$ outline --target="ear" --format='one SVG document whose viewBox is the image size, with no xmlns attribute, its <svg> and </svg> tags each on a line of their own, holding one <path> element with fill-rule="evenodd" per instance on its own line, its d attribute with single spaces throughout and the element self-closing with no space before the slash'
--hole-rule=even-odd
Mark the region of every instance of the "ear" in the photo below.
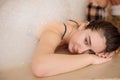
<svg viewBox="0 0 120 80">
<path fill-rule="evenodd" d="M 84 30 L 89 23 L 90 22 L 84 22 L 86 23 L 82 23 L 79 27 L 78 30 Z"/>
</svg>

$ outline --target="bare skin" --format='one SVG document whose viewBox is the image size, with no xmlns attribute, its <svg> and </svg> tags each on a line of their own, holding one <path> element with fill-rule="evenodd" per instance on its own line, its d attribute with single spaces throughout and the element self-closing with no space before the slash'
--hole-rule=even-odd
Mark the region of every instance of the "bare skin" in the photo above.
<svg viewBox="0 0 120 80">
<path fill-rule="evenodd" d="M 94 42 L 95 42 L 94 39 L 95 37 L 93 37 L 92 42 L 92 46 L 87 45 L 83 44 L 84 42 L 83 40 L 86 35 L 91 33 L 91 31 L 87 30 L 88 31 L 84 30 L 84 28 L 85 24 L 80 22 L 78 23 L 81 25 L 79 29 L 76 27 L 75 26 L 76 24 L 72 22 L 65 22 L 65 23 L 67 26 L 67 31 L 65 35 L 63 40 L 61 40 L 61 36 L 63 35 L 64 31 L 64 25 L 59 23 L 54 23 L 46 26 L 48 27 L 40 34 L 40 40 L 36 48 L 35 52 L 33 56 L 32 66 L 32 70 L 35 76 L 39 77 L 43 77 L 55 75 L 63 73 L 68 72 L 85 67 L 85 66 L 93 64 L 100 64 L 111 60 L 111 57 L 105 58 L 100 57 L 95 55 L 89 54 L 87 52 L 88 49 L 92 49 L 96 52 L 98 52 L 102 50 L 107 46 L 104 45 L 105 43 L 105 39 L 95 32 L 97 38 L 98 36 L 100 41 L 101 39 L 101 43 L 99 44 L 103 44 L 100 46 L 96 46 Z M 65 44 L 69 44 L 69 51 L 70 49 L 71 53 L 74 53 L 74 51 L 78 53 L 79 53 L 79 55 L 73 55 L 61 54 L 57 54 L 55 51 L 58 46 Z M 74 39 L 77 38 L 77 34 L 78 34 L 82 34 L 79 39 Z M 77 42 L 77 40 L 80 40 L 79 43 L 75 43 L 73 42 Z M 79 45 L 78 44 L 83 46 L 81 48 L 77 46 Z M 71 45 L 70 44 L 72 44 L 76 46 L 77 47 L 74 47 Z M 71 49 L 72 46 L 74 50 L 73 52 Z M 88 35 L 90 36 L 94 36 L 92 32 L 92 35 Z M 85 33 L 83 34 L 80 33 L 83 32 Z M 80 54 L 82 53 L 84 53 L 85 54 Z M 96 47 L 98 48 L 95 48 Z"/>
</svg>

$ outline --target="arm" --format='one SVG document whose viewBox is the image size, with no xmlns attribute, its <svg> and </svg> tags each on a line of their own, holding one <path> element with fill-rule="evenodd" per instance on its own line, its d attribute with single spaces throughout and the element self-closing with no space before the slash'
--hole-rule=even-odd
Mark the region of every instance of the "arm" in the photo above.
<svg viewBox="0 0 120 80">
<path fill-rule="evenodd" d="M 54 75 L 67 72 L 82 68 L 88 65 L 92 64 L 96 64 L 96 62 L 94 61 L 96 61 L 98 57 L 88 54 L 75 55 L 59 54 L 54 54 L 55 49 L 60 42 L 61 40 L 61 35 L 58 33 L 54 31 L 48 30 L 49 31 L 44 31 L 42 35 L 41 34 L 40 42 L 39 42 L 37 47 L 36 48 L 35 53 L 33 57 L 32 66 L 32 70 L 35 75 L 39 77 L 51 76 Z M 108 61 L 104 59 L 102 59 L 104 58 L 99 58 L 99 63 L 102 63 Z M 94 59 L 96 60 L 93 60 Z"/>
<path fill-rule="evenodd" d="M 36 76 L 41 77 L 50 76 L 62 73 L 69 72 L 74 70 L 79 69 L 91 64 L 91 62 L 90 55 L 86 54 L 78 55 L 71 55 L 55 54 L 46 54 L 44 55 L 40 55 L 39 60 L 38 58 L 37 63 L 35 62 L 36 64 L 33 65 L 33 71 Z"/>
</svg>

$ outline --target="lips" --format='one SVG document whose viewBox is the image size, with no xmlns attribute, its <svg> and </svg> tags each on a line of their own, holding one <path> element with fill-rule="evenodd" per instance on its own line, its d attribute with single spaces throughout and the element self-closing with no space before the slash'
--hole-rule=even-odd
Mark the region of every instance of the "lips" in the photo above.
<svg viewBox="0 0 120 80">
<path fill-rule="evenodd" d="M 72 44 L 70 44 L 69 47 L 69 51 L 72 53 L 77 53 L 78 51 L 77 46 L 76 46 Z"/>
</svg>

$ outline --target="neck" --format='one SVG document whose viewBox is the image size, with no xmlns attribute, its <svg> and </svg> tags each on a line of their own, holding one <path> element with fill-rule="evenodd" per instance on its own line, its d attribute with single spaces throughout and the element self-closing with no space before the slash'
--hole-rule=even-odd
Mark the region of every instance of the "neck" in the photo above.
<svg viewBox="0 0 120 80">
<path fill-rule="evenodd" d="M 77 27 L 74 26 L 70 27 L 68 25 L 68 30 L 66 35 L 64 39 L 66 43 L 70 43 L 69 42 L 73 34 L 77 31 Z"/>
</svg>

